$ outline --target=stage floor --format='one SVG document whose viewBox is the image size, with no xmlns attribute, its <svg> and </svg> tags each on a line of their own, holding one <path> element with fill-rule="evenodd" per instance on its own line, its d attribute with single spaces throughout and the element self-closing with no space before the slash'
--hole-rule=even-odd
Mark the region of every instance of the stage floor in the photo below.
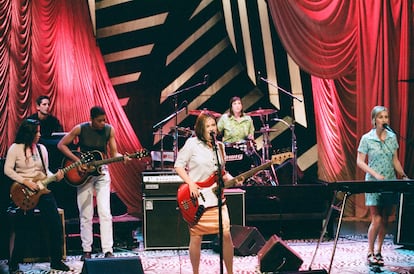
<svg viewBox="0 0 414 274">
<path fill-rule="evenodd" d="M 366 264 L 367 243 L 366 232 L 368 222 L 352 221 L 344 221 L 341 231 L 332 266 L 331 273 L 341 274 L 346 273 L 359 274 L 372 272 Z M 184 274 L 191 273 L 191 266 L 187 250 L 142 250 L 138 248 L 127 249 L 120 247 L 114 249 L 116 258 L 120 257 L 139 256 L 145 273 L 150 274 L 159 274 L 170 273 Z M 325 239 L 320 245 L 312 266 L 310 263 L 315 252 L 318 239 L 293 239 L 283 241 L 290 249 L 297 253 L 303 262 L 299 270 L 313 270 L 324 269 L 328 270 L 333 249 L 334 243 L 332 239 Z M 394 244 L 392 235 L 388 233 L 383 250 L 383 254 L 385 261 L 385 266 L 381 268 L 382 273 L 414 273 L 414 251 Z M 259 259 L 255 254 L 250 256 L 234 256 L 234 273 L 243 274 L 251 274 L 260 273 Z M 200 273 L 207 274 L 213 274 L 220 273 L 219 254 L 210 249 L 203 249 L 201 258 Z M 28 274 L 49 273 L 49 263 L 27 263 L 20 265 L 21 270 Z M 80 260 L 80 254 L 68 254 L 66 262 L 72 269 L 71 273 L 81 273 L 83 264 Z M 3 260 L 0 264 L 0 273 L 7 273 L 7 261 Z M 92 256 L 98 258 L 104 256 L 100 253 L 96 253 Z"/>
</svg>

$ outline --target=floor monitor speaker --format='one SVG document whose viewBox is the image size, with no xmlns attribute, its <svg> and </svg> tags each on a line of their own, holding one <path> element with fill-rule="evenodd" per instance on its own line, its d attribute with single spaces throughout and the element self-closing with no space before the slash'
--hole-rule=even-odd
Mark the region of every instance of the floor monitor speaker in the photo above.
<svg viewBox="0 0 414 274">
<path fill-rule="evenodd" d="M 231 230 L 232 239 L 234 247 L 234 254 L 239 256 L 243 256 L 256 255 L 265 244 L 266 242 L 264 238 L 257 228 L 248 226 L 232 225 Z"/>
<path fill-rule="evenodd" d="M 294 271 L 288 271 L 278 272 L 278 274 L 328 274 L 328 273 L 325 269 L 321 269 L 319 270 L 310 270 Z"/>
<path fill-rule="evenodd" d="M 297 271 L 300 267 L 302 265 L 303 261 L 296 252 L 289 247 L 276 235 L 272 235 L 262 248 L 258 253 L 258 258 L 261 272 L 270 272 L 293 271 Z"/>
<path fill-rule="evenodd" d="M 82 270 L 81 274 L 121 274 L 119 273 L 126 274 L 144 274 L 140 258 L 137 256 L 133 256 L 131 257 L 123 257 L 103 258 L 99 258 L 85 259 Z"/>
</svg>

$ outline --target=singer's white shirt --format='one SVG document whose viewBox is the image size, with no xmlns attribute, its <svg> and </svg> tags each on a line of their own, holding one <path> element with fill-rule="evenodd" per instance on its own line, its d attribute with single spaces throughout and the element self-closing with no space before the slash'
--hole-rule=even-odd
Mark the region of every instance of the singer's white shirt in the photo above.
<svg viewBox="0 0 414 274">
<path fill-rule="evenodd" d="M 200 140 L 196 137 L 190 137 L 185 143 L 178 153 L 177 158 L 175 162 L 174 167 L 181 167 L 187 169 L 189 176 L 193 182 L 200 182 L 206 179 L 215 172 L 217 171 L 217 159 L 216 152 L 206 144 Z M 223 170 L 224 166 L 223 155 L 225 158 L 224 146 L 222 142 L 217 142 L 218 153 L 217 154 Z"/>
</svg>

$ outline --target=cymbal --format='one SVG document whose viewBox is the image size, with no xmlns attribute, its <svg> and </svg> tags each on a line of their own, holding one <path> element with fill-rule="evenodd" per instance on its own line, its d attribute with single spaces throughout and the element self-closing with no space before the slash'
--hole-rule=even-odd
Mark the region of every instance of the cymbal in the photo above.
<svg viewBox="0 0 414 274">
<path fill-rule="evenodd" d="M 275 109 L 259 109 L 257 110 L 246 113 L 247 115 L 252 116 L 262 116 L 272 114 L 278 111 L 274 110 Z"/>
<path fill-rule="evenodd" d="M 216 118 L 220 117 L 221 115 L 221 114 L 214 111 L 208 110 L 209 109 L 204 109 L 200 110 L 196 109 L 197 110 L 190 110 L 187 112 L 191 115 L 195 115 L 197 116 L 202 113 L 207 113 L 211 115 Z"/>
</svg>

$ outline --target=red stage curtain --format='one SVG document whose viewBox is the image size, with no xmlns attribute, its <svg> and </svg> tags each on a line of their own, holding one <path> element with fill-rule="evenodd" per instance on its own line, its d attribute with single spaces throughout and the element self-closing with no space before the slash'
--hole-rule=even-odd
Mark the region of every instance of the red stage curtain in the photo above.
<svg viewBox="0 0 414 274">
<path fill-rule="evenodd" d="M 118 150 L 122 153 L 132 153 L 142 148 L 140 143 L 121 106 L 107 74 L 104 62 L 93 33 L 87 2 L 83 0 L 67 0 L 63 1 L 43 0 L 22 1 L 18 0 L 0 0 L 0 98 L 1 102 L 0 123 L 0 155 L 4 156 L 9 145 L 13 142 L 16 130 L 22 119 L 35 111 L 35 98 L 43 94 L 51 96 L 52 113 L 58 117 L 67 131 L 80 122 L 89 121 L 89 109 L 95 105 L 100 105 L 106 110 L 109 123 L 115 127 Z M 128 208 L 128 212 L 135 215 L 141 213 L 141 184 L 140 173 L 145 165 L 141 162 L 132 159 L 128 164 L 117 163 L 110 165 L 113 188 Z"/>
<path fill-rule="evenodd" d="M 406 140 L 412 140 L 413 122 L 409 112 L 414 106 L 413 97 L 409 92 L 410 83 L 397 80 L 413 78 L 413 71 L 409 69 L 412 64 L 413 37 L 410 35 L 413 31 L 413 0 L 378 0 L 356 1 L 331 0 L 311 1 L 267 0 L 276 29 L 286 50 L 300 67 L 312 75 L 313 92 L 315 111 L 319 159 L 318 164 L 319 178 L 330 182 L 344 180 L 363 179 L 363 174 L 356 166 L 357 147 L 360 137 L 371 128 L 370 119 L 370 111 L 374 105 L 384 105 L 390 108 L 391 126 L 401 135 L 399 153 L 400 159 L 406 170 L 412 176 L 413 154 L 406 155 L 406 151 L 412 151 L 411 144 L 407 145 Z M 363 207 L 362 200 L 356 207 Z"/>
</svg>

